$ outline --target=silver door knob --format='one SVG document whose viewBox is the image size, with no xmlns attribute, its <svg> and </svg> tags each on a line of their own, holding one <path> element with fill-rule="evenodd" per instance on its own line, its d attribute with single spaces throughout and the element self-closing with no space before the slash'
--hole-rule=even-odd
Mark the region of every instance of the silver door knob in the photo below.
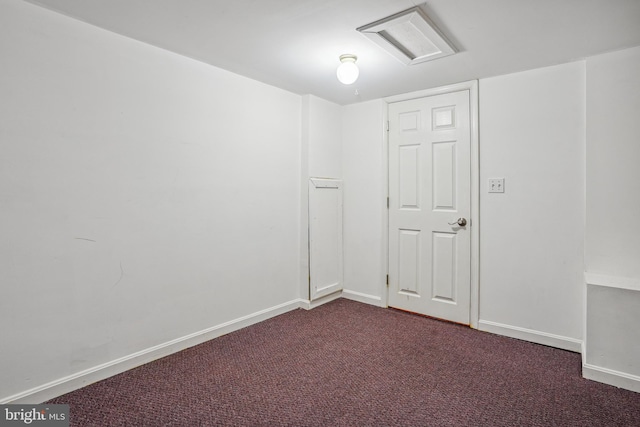
<svg viewBox="0 0 640 427">
<path fill-rule="evenodd" d="M 463 227 L 467 225 L 467 220 L 464 218 L 458 218 L 458 220 L 452 223 L 447 223 L 450 225 L 457 225 L 461 227 Z"/>
</svg>

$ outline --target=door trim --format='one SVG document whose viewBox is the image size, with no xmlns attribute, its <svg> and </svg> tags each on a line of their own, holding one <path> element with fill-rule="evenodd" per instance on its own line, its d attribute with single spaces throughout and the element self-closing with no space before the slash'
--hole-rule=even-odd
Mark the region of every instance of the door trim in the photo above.
<svg viewBox="0 0 640 427">
<path fill-rule="evenodd" d="M 480 223 L 479 210 L 480 206 L 479 193 L 479 149 L 478 106 L 478 80 L 473 80 L 465 82 L 382 98 L 386 104 L 384 110 L 384 129 L 387 129 L 389 104 L 396 102 L 460 91 L 469 91 L 470 109 L 471 155 L 470 187 L 471 193 L 471 261 L 470 318 L 470 327 L 477 329 L 479 322 L 479 249 Z M 383 169 L 382 173 L 384 181 L 383 238 L 383 251 L 385 258 L 386 273 L 389 274 L 389 240 L 388 236 L 389 230 L 389 213 L 386 202 L 389 192 L 389 133 L 385 132 L 383 140 Z M 383 280 L 382 291 L 382 305 L 388 308 L 388 293 L 389 289 Z"/>
</svg>

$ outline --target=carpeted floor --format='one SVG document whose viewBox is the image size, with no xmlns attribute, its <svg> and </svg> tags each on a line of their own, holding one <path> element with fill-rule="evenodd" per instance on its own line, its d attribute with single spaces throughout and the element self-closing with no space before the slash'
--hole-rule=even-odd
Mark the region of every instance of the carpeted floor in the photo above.
<svg viewBox="0 0 640 427">
<path fill-rule="evenodd" d="M 579 354 L 476 331 L 465 327 L 392 310 L 383 309 L 341 299 L 309 311 L 297 310 L 183 351 L 54 399 L 49 402 L 70 404 L 72 426 L 640 426 L 640 394 L 583 379 Z"/>
</svg>

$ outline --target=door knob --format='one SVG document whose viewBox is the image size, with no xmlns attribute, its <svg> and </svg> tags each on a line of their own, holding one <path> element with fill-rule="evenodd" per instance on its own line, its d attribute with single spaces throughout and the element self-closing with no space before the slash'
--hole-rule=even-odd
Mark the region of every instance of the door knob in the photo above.
<svg viewBox="0 0 640 427">
<path fill-rule="evenodd" d="M 458 220 L 454 222 L 450 223 L 447 224 L 452 225 L 457 225 L 461 227 L 463 227 L 467 225 L 467 220 L 464 218 L 458 218 Z"/>
</svg>

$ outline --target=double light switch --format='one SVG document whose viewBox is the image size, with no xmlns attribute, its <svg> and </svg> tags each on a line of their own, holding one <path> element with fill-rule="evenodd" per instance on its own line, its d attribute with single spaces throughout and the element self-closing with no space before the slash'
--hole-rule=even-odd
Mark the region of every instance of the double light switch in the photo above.
<svg viewBox="0 0 640 427">
<path fill-rule="evenodd" d="M 504 178 L 490 178 L 489 181 L 489 193 L 504 193 Z"/>
</svg>

